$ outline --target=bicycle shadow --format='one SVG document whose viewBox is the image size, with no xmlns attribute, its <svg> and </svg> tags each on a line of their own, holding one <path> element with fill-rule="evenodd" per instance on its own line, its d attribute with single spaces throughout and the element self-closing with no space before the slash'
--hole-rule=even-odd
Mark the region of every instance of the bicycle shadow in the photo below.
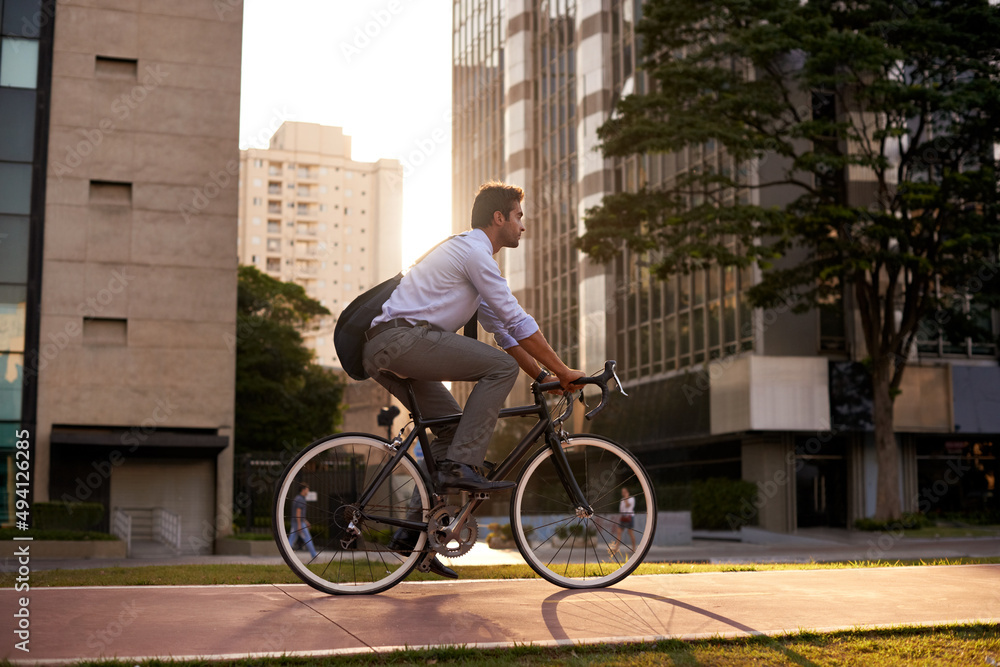
<svg viewBox="0 0 1000 667">
<path fill-rule="evenodd" d="M 680 600 L 652 593 L 616 588 L 594 590 L 565 590 L 554 593 L 542 601 L 541 613 L 547 629 L 554 640 L 567 643 L 579 641 L 580 637 L 591 637 L 597 641 L 620 641 L 624 640 L 643 641 L 655 641 L 663 639 L 676 639 L 692 633 L 671 632 L 671 625 L 680 625 L 681 614 L 694 614 L 729 627 L 732 631 L 719 630 L 714 624 L 702 634 L 713 637 L 738 633 L 756 637 L 766 637 L 766 633 L 718 613 Z M 791 650 L 772 639 L 768 645 L 793 663 L 807 667 L 818 667 L 818 664 Z M 602 624 L 599 636 L 595 636 L 594 620 L 599 618 Z"/>
</svg>

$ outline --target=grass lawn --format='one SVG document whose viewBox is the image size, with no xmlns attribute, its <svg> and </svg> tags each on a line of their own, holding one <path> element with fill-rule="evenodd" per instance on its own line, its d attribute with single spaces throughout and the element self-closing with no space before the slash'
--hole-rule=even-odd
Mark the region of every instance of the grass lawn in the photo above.
<svg viewBox="0 0 1000 667">
<path fill-rule="evenodd" d="M 931 527 L 914 529 L 904 529 L 903 536 L 907 538 L 931 539 L 936 538 L 992 537 L 996 537 L 1000 536 L 1000 527 L 994 526 L 935 526 Z"/>
<path fill-rule="evenodd" d="M 252 659 L 224 662 L 235 667 L 321 665 L 344 667 L 380 665 L 420 665 L 505 666 L 530 667 L 535 665 L 624 667 L 662 665 L 697 665 L 726 666 L 749 665 L 849 666 L 882 667 L 922 665 L 1000 665 L 1000 629 L 993 625 L 972 624 L 929 628 L 905 628 L 819 633 L 807 632 L 784 636 L 689 641 L 673 640 L 642 644 L 597 644 L 555 648 L 521 647 L 486 650 L 450 648 L 352 656 L 296 658 Z M 224 663 L 150 661 L 142 664 L 150 666 L 179 667 L 183 665 L 219 665 Z M 78 665 L 114 665 L 131 666 L 131 662 L 82 662 Z"/>
</svg>

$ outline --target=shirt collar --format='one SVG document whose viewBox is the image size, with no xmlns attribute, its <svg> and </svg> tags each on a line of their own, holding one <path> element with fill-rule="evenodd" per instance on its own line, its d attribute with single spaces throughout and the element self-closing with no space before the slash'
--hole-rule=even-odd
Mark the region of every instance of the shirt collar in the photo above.
<svg viewBox="0 0 1000 667">
<path fill-rule="evenodd" d="M 491 256 L 494 254 L 492 242 L 489 238 L 485 231 L 480 228 L 475 228 L 468 232 L 467 235 L 469 239 L 478 243 L 487 248 Z"/>
</svg>

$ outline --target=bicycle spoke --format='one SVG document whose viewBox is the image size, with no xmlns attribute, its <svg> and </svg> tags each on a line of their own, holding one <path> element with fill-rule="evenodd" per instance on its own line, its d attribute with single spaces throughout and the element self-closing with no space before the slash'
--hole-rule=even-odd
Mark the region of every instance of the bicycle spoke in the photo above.
<svg viewBox="0 0 1000 667">
<path fill-rule="evenodd" d="M 651 544 L 655 521 L 655 502 L 648 476 L 633 456 L 616 444 L 598 437 L 578 436 L 570 439 L 564 449 L 570 472 L 575 478 L 593 514 L 585 516 L 579 514 L 556 470 L 551 450 L 542 448 L 525 466 L 512 499 L 511 520 L 515 540 L 530 566 L 543 577 L 556 584 L 570 588 L 592 588 L 606 586 L 621 580 L 637 567 Z M 632 523 L 627 524 L 620 520 L 620 492 L 624 487 L 633 492 L 636 504 Z M 621 541 L 631 528 L 636 541 L 635 549 L 621 548 Z"/>
<path fill-rule="evenodd" d="M 418 552 L 403 554 L 388 548 L 396 527 L 381 522 L 385 519 L 424 515 L 429 502 L 429 495 L 417 467 L 408 457 L 404 457 L 384 480 L 371 490 L 371 499 L 363 509 L 356 504 L 394 457 L 394 451 L 375 438 L 345 434 L 322 439 L 304 450 L 288 467 L 282 477 L 275 500 L 274 523 L 283 558 L 301 578 L 315 588 L 330 593 L 371 593 L 386 589 L 404 578 L 421 557 Z M 315 533 L 312 540 L 318 555 L 303 561 L 288 545 L 282 545 L 278 527 L 288 525 L 291 515 L 291 490 L 304 480 L 316 494 L 316 500 L 308 503 L 307 515 Z M 295 540 L 294 530 L 287 536 Z"/>
</svg>

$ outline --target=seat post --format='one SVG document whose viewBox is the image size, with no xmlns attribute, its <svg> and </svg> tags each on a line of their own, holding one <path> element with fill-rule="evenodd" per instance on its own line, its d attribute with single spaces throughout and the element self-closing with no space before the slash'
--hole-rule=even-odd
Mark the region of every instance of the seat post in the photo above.
<svg viewBox="0 0 1000 667">
<path fill-rule="evenodd" d="M 434 479 L 437 469 L 430 447 L 430 439 L 427 434 L 427 430 L 422 421 L 422 416 L 419 410 L 411 378 L 405 378 L 382 368 L 381 373 L 388 378 L 402 383 L 406 389 L 408 407 L 421 448 L 425 465 L 432 479 Z"/>
</svg>

